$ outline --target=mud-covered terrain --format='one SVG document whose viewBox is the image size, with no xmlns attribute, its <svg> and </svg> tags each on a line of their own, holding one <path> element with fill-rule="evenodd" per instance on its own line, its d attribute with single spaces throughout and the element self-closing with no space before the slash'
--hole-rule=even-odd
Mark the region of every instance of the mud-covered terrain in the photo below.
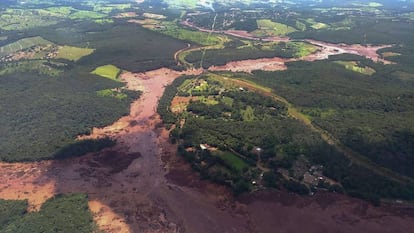
<svg viewBox="0 0 414 233">
<path fill-rule="evenodd" d="M 156 111 L 157 102 L 167 84 L 183 73 L 165 69 L 161 69 L 144 73 L 124 73 L 121 77 L 129 89 L 143 91 L 142 97 L 131 105 L 130 115 L 122 118 L 110 126 L 100 129 L 94 129 L 92 134 L 79 138 L 96 138 L 108 136 L 117 140 L 117 145 L 94 154 L 89 154 L 79 158 L 31 163 L 2 163 L 0 171 L 2 179 L 0 190 L 0 199 L 29 199 L 29 211 L 37 211 L 45 200 L 59 193 L 83 192 L 88 194 L 90 207 L 99 228 L 107 232 L 297 232 L 306 229 L 310 232 L 409 232 L 414 226 L 414 208 L 409 206 L 399 207 L 374 207 L 366 202 L 335 194 L 318 194 L 314 197 L 302 197 L 282 192 L 275 192 L 247 194 L 237 199 L 224 187 L 201 180 L 181 158 L 175 156 L 175 146 L 168 143 L 168 131 L 164 130 Z M 199 74 L 202 70 L 190 70 L 184 74 Z"/>
<path fill-rule="evenodd" d="M 182 74 L 166 69 L 161 69 L 145 73 L 135 74 L 127 73 L 122 75 L 122 79 L 126 81 L 130 89 L 141 89 L 144 93 L 141 98 L 132 104 L 130 115 L 120 119 L 112 125 L 101 129 L 95 129 L 92 134 L 82 138 L 108 136 L 118 140 L 116 146 L 94 154 L 89 154 L 80 158 L 55 161 L 48 161 L 32 163 L 1 163 L 1 178 L 0 199 L 28 199 L 30 211 L 37 211 L 43 202 L 56 194 L 78 192 L 87 193 L 89 197 L 89 204 L 99 227 L 107 232 L 249 232 L 247 223 L 243 217 L 238 214 L 231 214 L 234 208 L 223 211 L 222 207 L 218 206 L 218 201 L 227 199 L 230 195 L 220 187 L 212 189 L 214 193 L 204 194 L 199 190 L 170 183 L 165 177 L 167 170 L 161 160 L 161 155 L 165 154 L 174 155 L 174 149 L 167 144 L 168 133 L 162 130 L 159 119 L 155 112 L 158 99 L 162 94 L 165 87 L 175 78 Z M 186 74 L 196 74 L 200 71 L 190 71 Z"/>
</svg>

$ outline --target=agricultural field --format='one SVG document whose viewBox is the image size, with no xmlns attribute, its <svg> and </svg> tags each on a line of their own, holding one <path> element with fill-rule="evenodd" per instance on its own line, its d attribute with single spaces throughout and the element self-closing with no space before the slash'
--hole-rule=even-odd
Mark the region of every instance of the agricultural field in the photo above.
<svg viewBox="0 0 414 233">
<path fill-rule="evenodd" d="M 309 19 L 306 19 L 306 21 L 309 25 L 310 23 L 310 27 L 317 30 L 322 29 L 329 27 L 330 26 L 324 23 L 318 22 L 311 18 L 307 18 Z"/>
<path fill-rule="evenodd" d="M 6 45 L 1 47 L 0 48 L 0 57 L 22 50 L 38 45 L 47 45 L 54 44 L 51 42 L 46 40 L 39 36 L 34 37 L 26 38 L 25 38 Z"/>
<path fill-rule="evenodd" d="M 58 19 L 50 18 L 43 17 L 36 13 L 38 12 L 34 10 L 18 9 L 7 9 L 1 12 L 0 17 L 0 29 L 8 31 L 15 30 L 23 30 L 32 28 L 48 26 L 53 25 L 58 23 Z"/>
<path fill-rule="evenodd" d="M 212 151 L 212 156 L 217 156 L 221 159 L 222 159 L 225 164 L 235 171 L 240 173 L 244 171 L 242 170 L 248 169 L 249 165 L 242 159 L 236 155 L 232 153 L 229 152 L 215 151 L 213 153 Z"/>
<path fill-rule="evenodd" d="M 272 20 L 265 19 L 261 19 L 256 21 L 259 29 L 252 32 L 252 34 L 258 37 L 279 36 L 283 36 L 293 32 L 297 31 L 296 29 L 290 26 L 281 23 L 270 21 Z"/>
<path fill-rule="evenodd" d="M 372 68 L 368 66 L 361 67 L 359 63 L 355 61 L 336 61 L 335 63 L 339 64 L 343 66 L 348 70 L 349 70 L 360 73 L 365 75 L 369 75 L 369 76 L 374 74 L 375 72 L 376 71 Z"/>
<path fill-rule="evenodd" d="M 105 14 L 108 14 L 112 12 L 117 10 L 120 11 L 126 10 L 132 8 L 132 5 L 127 3 L 125 4 L 98 4 L 94 2 L 90 2 L 89 6 L 93 7 L 93 11 L 97 12 L 101 12 Z"/>
<path fill-rule="evenodd" d="M 97 11 L 81 10 L 68 6 L 61 6 L 59 7 L 54 7 L 33 9 L 15 8 L 8 8 L 0 11 L 1 12 L 0 19 L 0 28 L 7 31 L 18 30 L 25 30 L 40 27 L 44 27 L 54 25 L 58 23 L 68 19 L 77 20 L 90 20 L 103 19 L 108 17 L 108 10 Z M 110 8 L 115 10 L 120 9 L 115 6 L 110 6 Z"/>
<path fill-rule="evenodd" d="M 93 53 L 94 49 L 88 48 L 81 48 L 70 46 L 60 46 L 56 52 L 58 54 L 53 58 L 58 59 L 60 59 L 59 58 L 73 61 L 77 61 L 83 57 L 89 55 Z"/>
<path fill-rule="evenodd" d="M 121 70 L 117 67 L 113 65 L 106 65 L 98 67 L 90 73 L 94 74 L 107 78 L 114 80 L 117 80 L 119 75 L 121 72 Z"/>
</svg>

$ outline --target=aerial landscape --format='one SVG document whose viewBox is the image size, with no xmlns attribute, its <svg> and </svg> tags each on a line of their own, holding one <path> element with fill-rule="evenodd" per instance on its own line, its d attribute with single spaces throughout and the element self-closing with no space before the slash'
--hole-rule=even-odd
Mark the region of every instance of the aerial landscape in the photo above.
<svg viewBox="0 0 414 233">
<path fill-rule="evenodd" d="M 0 8 L 0 233 L 38 233 L 42 232 L 93 233 L 162 233 L 167 232 L 224 233 L 331 232 L 414 233 L 414 0 L 151 0 L 1 0 Z"/>
</svg>

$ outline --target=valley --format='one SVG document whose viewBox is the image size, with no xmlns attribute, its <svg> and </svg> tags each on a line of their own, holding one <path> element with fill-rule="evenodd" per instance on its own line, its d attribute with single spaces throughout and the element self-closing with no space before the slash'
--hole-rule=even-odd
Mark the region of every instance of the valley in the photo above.
<svg viewBox="0 0 414 233">
<path fill-rule="evenodd" d="M 401 8 L 393 8 L 388 1 L 372 2 L 356 1 L 341 3 L 309 1 L 289 2 L 242 1 L 236 4 L 223 1 L 207 2 L 156 0 L 134 1 L 105 0 L 98 2 L 84 0 L 77 2 L 36 0 L 31 2 L 11 1 L 0 3 L 0 126 L 0 232 L 142 232 L 298 232 L 306 228 L 308 232 L 408 232 L 413 228 L 414 208 L 413 137 L 414 127 L 414 71 L 412 67 L 414 25 L 409 13 L 414 7 L 410 1 L 402 3 Z"/>
</svg>

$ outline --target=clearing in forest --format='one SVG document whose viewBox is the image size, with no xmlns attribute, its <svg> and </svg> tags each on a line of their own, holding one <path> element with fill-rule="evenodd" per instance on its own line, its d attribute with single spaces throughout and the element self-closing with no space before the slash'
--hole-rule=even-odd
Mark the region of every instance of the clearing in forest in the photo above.
<svg viewBox="0 0 414 233">
<path fill-rule="evenodd" d="M 117 80 L 118 77 L 121 72 L 121 69 L 113 65 L 106 65 L 98 67 L 93 71 L 90 73 L 94 74 L 107 78 L 114 80 Z"/>
<path fill-rule="evenodd" d="M 268 19 L 259 19 L 261 20 L 257 20 L 258 30 L 253 31 L 253 35 L 261 37 L 264 36 L 281 36 L 297 31 L 296 29 L 290 26 L 280 23 L 274 22 Z"/>
<path fill-rule="evenodd" d="M 358 62 L 354 61 L 336 61 L 335 63 L 339 64 L 343 66 L 348 70 L 349 70 L 366 75 L 373 75 L 376 71 L 372 68 L 368 66 L 366 66 L 362 67 Z"/>
<path fill-rule="evenodd" d="M 77 61 L 81 58 L 90 54 L 93 53 L 94 49 L 86 48 L 81 48 L 69 46 L 65 45 L 66 46 L 60 46 L 57 52 L 57 54 L 55 58 L 60 58 L 73 61 Z"/>
</svg>

